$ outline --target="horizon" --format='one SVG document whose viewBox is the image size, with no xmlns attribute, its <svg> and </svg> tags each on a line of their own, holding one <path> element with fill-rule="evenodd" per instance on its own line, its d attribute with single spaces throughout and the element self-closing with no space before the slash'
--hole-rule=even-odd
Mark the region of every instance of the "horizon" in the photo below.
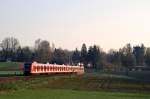
<svg viewBox="0 0 150 99">
<path fill-rule="evenodd" d="M 132 45 L 139 45 L 143 43 L 146 47 L 150 47 L 150 43 L 149 38 L 150 34 L 150 30 L 148 26 L 150 25 L 150 18 L 149 20 L 150 14 L 150 1 L 146 0 L 131 0 L 133 1 L 128 0 L 124 1 L 116 0 L 91 0 L 93 1 L 87 0 L 75 0 L 77 1 L 69 0 L 55 0 L 57 1 L 49 0 L 32 0 L 28 1 L 24 0 L 0 0 L 0 14 L 1 12 L 0 21 L 1 21 L 0 26 L 0 41 L 7 37 L 11 37 L 11 36 L 16 38 L 20 41 L 20 45 L 25 46 L 34 46 L 35 40 L 39 38 L 43 40 L 46 40 L 50 42 L 50 44 L 54 43 L 57 48 L 60 47 L 64 49 L 73 50 L 76 48 L 80 49 L 83 43 L 84 43 L 88 46 L 96 44 L 101 47 L 104 51 L 108 51 L 111 49 L 118 49 L 124 46 L 128 43 Z"/>
</svg>

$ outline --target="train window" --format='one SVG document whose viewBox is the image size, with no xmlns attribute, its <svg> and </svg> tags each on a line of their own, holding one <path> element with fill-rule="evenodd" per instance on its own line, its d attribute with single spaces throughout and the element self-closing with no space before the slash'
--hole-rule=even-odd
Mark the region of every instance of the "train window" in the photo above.
<svg viewBox="0 0 150 99">
<path fill-rule="evenodd" d="M 38 66 L 37 69 L 37 71 L 40 71 L 40 66 Z"/>
<path fill-rule="evenodd" d="M 33 71 L 37 71 L 35 70 L 37 69 L 35 65 L 33 68 Z"/>
<path fill-rule="evenodd" d="M 43 71 L 43 66 L 41 66 L 41 71 Z"/>
<path fill-rule="evenodd" d="M 53 66 L 52 70 L 55 71 L 55 67 Z"/>
<path fill-rule="evenodd" d="M 35 69 L 36 69 L 37 72 L 37 65 Z"/>
<path fill-rule="evenodd" d="M 63 67 L 63 71 L 65 71 L 65 67 Z"/>
<path fill-rule="evenodd" d="M 54 67 L 53 70 L 56 71 L 56 67 Z"/>
<path fill-rule="evenodd" d="M 57 67 L 55 67 L 55 71 L 57 71 Z"/>
<path fill-rule="evenodd" d="M 57 71 L 57 67 L 55 67 L 55 71 Z"/>
<path fill-rule="evenodd" d="M 49 66 L 48 67 L 47 65 L 46 70 L 49 71 Z"/>
<path fill-rule="evenodd" d="M 49 66 L 49 71 L 51 71 L 51 66 Z"/>
<path fill-rule="evenodd" d="M 35 70 L 35 66 L 33 66 L 32 69 L 33 72 Z"/>
<path fill-rule="evenodd" d="M 44 71 L 46 71 L 46 66 L 44 66 Z"/>
<path fill-rule="evenodd" d="M 48 70 L 46 65 L 45 67 L 45 71 L 47 71 Z"/>
<path fill-rule="evenodd" d="M 37 71 L 41 70 L 40 69 L 39 65 L 38 67 L 37 65 Z"/>
<path fill-rule="evenodd" d="M 36 71 L 38 71 L 38 66 L 36 66 Z"/>
<path fill-rule="evenodd" d="M 55 66 L 53 66 L 53 71 L 55 71 Z"/>
<path fill-rule="evenodd" d="M 51 71 L 53 71 L 53 65 L 51 68 Z"/>
<path fill-rule="evenodd" d="M 42 66 L 40 66 L 40 71 L 42 71 Z"/>
<path fill-rule="evenodd" d="M 26 68 L 30 67 L 32 63 L 24 63 L 24 67 Z"/>
<path fill-rule="evenodd" d="M 47 71 L 49 71 L 49 66 L 47 66 Z"/>
<path fill-rule="evenodd" d="M 53 68 L 56 70 L 54 71 L 57 71 L 57 67 Z"/>
<path fill-rule="evenodd" d="M 50 70 L 51 72 L 52 68 L 50 65 Z"/>
<path fill-rule="evenodd" d="M 31 65 L 33 63 L 24 63 L 24 67 L 25 71 L 30 71 Z"/>
<path fill-rule="evenodd" d="M 48 66 L 46 66 L 46 71 L 48 71 Z"/>
<path fill-rule="evenodd" d="M 41 71 L 41 66 L 39 66 L 39 71 Z"/>
<path fill-rule="evenodd" d="M 58 67 L 55 67 L 55 71 L 59 70 L 58 69 Z"/>
<path fill-rule="evenodd" d="M 54 65 L 52 68 L 52 71 L 54 71 Z"/>
</svg>

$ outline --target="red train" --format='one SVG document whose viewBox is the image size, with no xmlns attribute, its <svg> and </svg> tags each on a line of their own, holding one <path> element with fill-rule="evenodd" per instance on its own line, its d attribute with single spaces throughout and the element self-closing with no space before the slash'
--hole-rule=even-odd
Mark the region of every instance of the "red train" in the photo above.
<svg viewBox="0 0 150 99">
<path fill-rule="evenodd" d="M 75 66 L 63 65 L 49 64 L 45 64 L 34 62 L 32 63 L 24 63 L 24 73 L 25 75 L 36 74 L 51 73 L 72 73 L 83 74 L 84 73 L 84 69 L 83 65 L 79 66 Z"/>
</svg>

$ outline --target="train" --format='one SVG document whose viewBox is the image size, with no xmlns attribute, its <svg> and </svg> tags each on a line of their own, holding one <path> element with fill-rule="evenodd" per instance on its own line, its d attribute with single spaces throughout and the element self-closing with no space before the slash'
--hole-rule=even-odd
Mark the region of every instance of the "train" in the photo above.
<svg viewBox="0 0 150 99">
<path fill-rule="evenodd" d="M 74 73 L 80 75 L 84 74 L 84 66 L 81 64 L 77 66 L 65 65 L 50 64 L 48 63 L 46 64 L 34 62 L 30 63 L 26 62 L 25 64 L 24 62 L 24 70 L 23 68 L 24 72 L 24 75 L 28 76 L 26 75 L 40 74 L 44 74 L 59 73 L 66 73 L 64 74 Z"/>
</svg>

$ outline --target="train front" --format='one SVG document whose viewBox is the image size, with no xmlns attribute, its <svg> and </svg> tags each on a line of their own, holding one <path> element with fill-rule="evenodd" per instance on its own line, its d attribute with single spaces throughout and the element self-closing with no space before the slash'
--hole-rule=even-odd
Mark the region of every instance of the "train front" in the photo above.
<svg viewBox="0 0 150 99">
<path fill-rule="evenodd" d="M 24 75 L 30 75 L 31 73 L 31 67 L 32 63 L 28 62 L 27 62 L 25 63 L 24 64 L 24 70 L 23 68 L 24 72 Z"/>
</svg>

